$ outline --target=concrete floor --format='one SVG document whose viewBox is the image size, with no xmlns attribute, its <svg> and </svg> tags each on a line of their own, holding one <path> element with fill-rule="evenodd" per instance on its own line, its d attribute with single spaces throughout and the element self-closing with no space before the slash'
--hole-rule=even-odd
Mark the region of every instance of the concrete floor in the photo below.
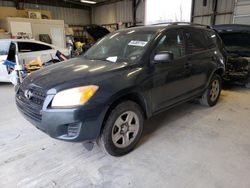
<svg viewBox="0 0 250 188">
<path fill-rule="evenodd" d="M 214 188 L 250 188 L 250 90 L 237 88 L 231 90 L 223 91 L 221 101 L 213 108 L 208 108 L 195 104 L 187 103 L 154 117 L 146 122 L 144 135 L 138 147 L 131 153 L 123 157 L 117 158 L 105 155 L 97 146 L 91 151 L 86 151 L 81 144 L 70 143 L 54 140 L 35 128 L 21 117 L 15 108 L 14 99 L 14 92 L 12 86 L 7 84 L 0 84 L 0 188 L 23 187 L 103 187 L 107 188 L 118 187 L 161 187 Z"/>
</svg>

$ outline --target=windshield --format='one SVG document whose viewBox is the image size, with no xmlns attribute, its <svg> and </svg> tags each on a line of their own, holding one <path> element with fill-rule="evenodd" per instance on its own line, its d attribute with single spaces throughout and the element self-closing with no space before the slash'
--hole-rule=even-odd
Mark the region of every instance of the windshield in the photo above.
<svg viewBox="0 0 250 188">
<path fill-rule="evenodd" d="M 151 41 L 155 33 L 153 32 L 137 32 L 133 30 L 125 33 L 126 32 L 118 32 L 111 34 L 110 34 L 98 42 L 86 52 L 84 56 L 86 59 L 97 60 L 102 60 L 114 62 L 125 62 L 132 63 L 136 61 L 141 57 L 150 41 Z"/>
<path fill-rule="evenodd" d="M 249 52 L 250 54 L 250 33 L 221 33 L 220 35 L 226 47 L 227 51 L 232 52 L 240 52 L 238 51 Z"/>
</svg>

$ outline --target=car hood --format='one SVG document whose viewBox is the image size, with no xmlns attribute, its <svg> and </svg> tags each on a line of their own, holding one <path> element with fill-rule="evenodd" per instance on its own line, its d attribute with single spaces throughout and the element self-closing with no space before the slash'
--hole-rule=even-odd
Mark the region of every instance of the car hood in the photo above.
<svg viewBox="0 0 250 188">
<path fill-rule="evenodd" d="M 93 39 L 97 41 L 98 40 L 102 38 L 106 35 L 110 33 L 106 28 L 93 24 L 91 25 L 87 25 L 85 29 L 86 29 L 86 30 Z"/>
<path fill-rule="evenodd" d="M 75 58 L 68 61 L 61 62 L 47 67 L 39 70 L 26 77 L 24 80 L 23 85 L 29 84 L 31 83 L 40 87 L 44 89 L 48 89 L 62 87 L 62 85 L 66 88 L 67 86 L 72 87 L 90 83 L 93 84 L 98 81 L 104 79 L 107 75 L 112 76 L 116 72 L 129 66 L 126 62 L 122 63 L 114 63 L 106 61 L 94 60 L 87 60 L 83 58 Z"/>
</svg>

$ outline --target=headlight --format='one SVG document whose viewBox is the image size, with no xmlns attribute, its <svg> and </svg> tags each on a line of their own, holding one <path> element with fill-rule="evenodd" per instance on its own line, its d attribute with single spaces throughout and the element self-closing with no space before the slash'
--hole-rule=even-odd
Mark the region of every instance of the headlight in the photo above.
<svg viewBox="0 0 250 188">
<path fill-rule="evenodd" d="M 90 100 L 90 99 L 95 93 L 98 89 L 100 87 L 93 85 L 88 85 L 90 86 L 78 87 L 70 89 L 64 90 L 56 94 L 52 102 L 52 107 L 64 107 L 77 106 L 85 104 L 86 102 Z"/>
</svg>

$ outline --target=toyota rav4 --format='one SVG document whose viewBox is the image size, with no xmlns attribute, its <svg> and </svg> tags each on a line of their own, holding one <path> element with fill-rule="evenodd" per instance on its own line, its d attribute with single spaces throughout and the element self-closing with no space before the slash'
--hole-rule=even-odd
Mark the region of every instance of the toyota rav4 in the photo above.
<svg viewBox="0 0 250 188">
<path fill-rule="evenodd" d="M 158 113 L 177 105 L 197 98 L 203 104 L 207 106 L 214 106 L 218 101 L 221 90 L 221 78 L 225 70 L 225 57 L 222 43 L 216 32 L 208 27 L 194 24 L 173 23 L 160 25 L 137 27 L 117 31 L 108 35 L 99 41 L 86 52 L 84 56 L 61 63 L 56 64 L 33 73 L 25 79 L 16 92 L 16 105 L 25 118 L 38 128 L 54 138 L 72 142 L 93 141 L 98 141 L 105 151 L 114 156 L 120 156 L 128 153 L 135 147 L 142 135 L 144 120 Z"/>
</svg>

